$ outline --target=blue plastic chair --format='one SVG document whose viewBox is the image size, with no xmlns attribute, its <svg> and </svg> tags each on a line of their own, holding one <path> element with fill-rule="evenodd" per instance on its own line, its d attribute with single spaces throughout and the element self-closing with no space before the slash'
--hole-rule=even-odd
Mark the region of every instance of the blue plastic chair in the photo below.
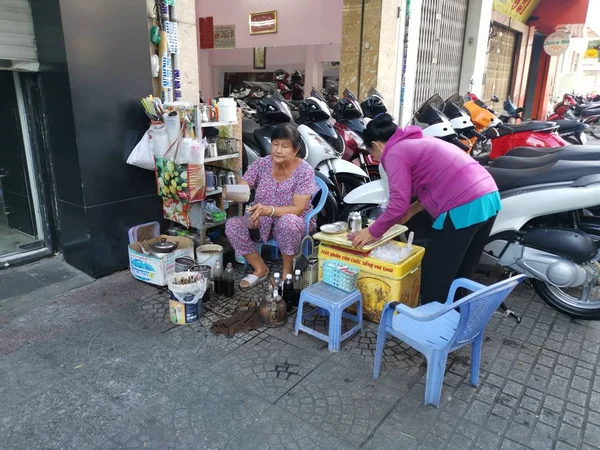
<svg viewBox="0 0 600 450">
<path fill-rule="evenodd" d="M 315 177 L 315 181 L 320 190 L 312 196 L 312 200 L 321 191 L 321 196 L 318 203 L 309 214 L 306 215 L 305 220 L 306 227 L 305 236 L 310 235 L 310 223 L 313 218 L 322 211 L 330 191 L 324 181 L 317 177 Z M 273 260 L 278 259 L 279 255 L 278 251 L 279 249 L 276 239 L 271 239 L 266 242 L 258 245 L 270 246 L 272 248 L 272 252 L 271 256 Z M 303 252 L 307 257 L 307 253 L 311 250 L 303 248 Z M 245 268 L 248 269 L 248 263 L 246 259 L 245 264 Z M 308 246 L 308 242 L 304 243 Z"/>
<path fill-rule="evenodd" d="M 484 330 L 495 311 L 517 285 L 527 277 L 520 275 L 500 282 L 488 287 L 467 279 L 458 279 L 453 282 L 445 303 L 432 302 L 413 309 L 397 302 L 387 303 L 383 309 L 379 328 L 373 374 L 374 380 L 379 377 L 382 356 L 387 333 L 405 342 L 424 355 L 427 361 L 427 369 L 425 393 L 425 404 L 439 405 L 446 363 L 448 354 L 468 344 L 472 344 L 471 359 L 471 374 L 470 381 L 473 386 L 478 386 L 481 351 Z M 458 288 L 466 288 L 474 293 L 453 303 Z"/>
</svg>

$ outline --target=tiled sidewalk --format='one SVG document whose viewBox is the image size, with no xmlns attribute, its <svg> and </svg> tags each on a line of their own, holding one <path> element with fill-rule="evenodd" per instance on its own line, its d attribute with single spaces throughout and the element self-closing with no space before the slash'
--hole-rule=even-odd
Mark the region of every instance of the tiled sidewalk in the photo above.
<svg viewBox="0 0 600 450">
<path fill-rule="evenodd" d="M 575 321 L 550 309 L 524 284 L 511 297 L 509 305 L 524 316 L 521 324 L 495 315 L 486 334 L 480 388 L 469 386 L 469 349 L 454 354 L 449 361 L 440 409 L 423 406 L 425 364 L 422 356 L 391 339 L 386 346 L 381 378 L 374 383 L 371 377 L 377 327 L 368 323 L 365 333 L 343 344 L 340 353 L 328 353 L 326 344 L 304 334 L 294 336 L 290 322 L 283 328 L 254 331 L 228 339 L 210 334 L 210 324 L 248 306 L 261 291 L 257 289 L 237 294 L 234 299 L 212 297 L 200 322 L 187 326 L 174 326 L 168 319 L 166 293 L 134 280 L 125 271 L 26 309 L 27 296 L 0 304 L 0 405 L 0 449 L 42 449 L 53 448 L 92 449 L 130 448 L 159 449 L 471 449 L 600 449 L 600 375 L 596 370 L 600 340 L 600 323 Z M 323 319 L 315 319 L 315 326 L 324 327 Z"/>
</svg>

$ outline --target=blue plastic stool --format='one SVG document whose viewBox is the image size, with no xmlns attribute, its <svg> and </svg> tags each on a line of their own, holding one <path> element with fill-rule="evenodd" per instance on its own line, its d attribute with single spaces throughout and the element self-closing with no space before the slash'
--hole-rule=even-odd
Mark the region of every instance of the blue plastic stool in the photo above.
<svg viewBox="0 0 600 450">
<path fill-rule="evenodd" d="M 322 282 L 319 282 L 303 290 L 300 297 L 295 324 L 295 334 L 298 335 L 299 331 L 303 331 L 328 343 L 328 349 L 332 352 L 337 352 L 340 348 L 341 342 L 358 332 L 363 330 L 362 297 L 359 290 L 348 293 Z M 317 331 L 302 324 L 302 320 L 310 317 L 318 313 L 323 310 L 327 311 L 329 318 L 329 334 L 328 336 Z M 357 325 L 342 335 L 341 333 L 342 317 L 357 322 Z M 356 303 L 357 305 L 357 316 L 347 313 L 343 310 Z M 310 304 L 317 307 L 302 316 L 303 307 L 305 303 Z"/>
</svg>

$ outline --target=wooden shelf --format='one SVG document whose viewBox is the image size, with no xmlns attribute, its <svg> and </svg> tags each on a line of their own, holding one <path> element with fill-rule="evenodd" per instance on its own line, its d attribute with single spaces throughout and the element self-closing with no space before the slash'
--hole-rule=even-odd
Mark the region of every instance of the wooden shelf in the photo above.
<svg viewBox="0 0 600 450">
<path fill-rule="evenodd" d="M 201 128 L 212 127 L 229 126 L 233 125 L 237 125 L 237 121 L 225 122 L 227 121 L 218 121 L 216 122 L 201 122 L 200 126 Z"/>
<path fill-rule="evenodd" d="M 219 187 L 213 190 L 206 190 L 206 195 L 207 197 L 212 196 L 218 195 L 222 193 L 222 189 L 223 188 Z"/>
<path fill-rule="evenodd" d="M 205 164 L 213 162 L 226 160 L 239 158 L 241 156 L 238 154 L 227 154 L 229 155 L 224 155 L 210 158 L 206 158 L 204 161 Z"/>
</svg>

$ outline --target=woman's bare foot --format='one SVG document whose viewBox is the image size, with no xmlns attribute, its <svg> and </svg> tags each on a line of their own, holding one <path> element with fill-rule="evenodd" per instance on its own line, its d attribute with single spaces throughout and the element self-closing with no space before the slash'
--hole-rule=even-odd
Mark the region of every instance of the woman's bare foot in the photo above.
<svg viewBox="0 0 600 450">
<path fill-rule="evenodd" d="M 240 283 L 240 287 L 244 289 L 254 286 L 260 282 L 264 281 L 264 279 L 269 275 L 269 271 L 268 266 L 264 265 L 256 270 L 250 275 L 245 277 Z"/>
</svg>

